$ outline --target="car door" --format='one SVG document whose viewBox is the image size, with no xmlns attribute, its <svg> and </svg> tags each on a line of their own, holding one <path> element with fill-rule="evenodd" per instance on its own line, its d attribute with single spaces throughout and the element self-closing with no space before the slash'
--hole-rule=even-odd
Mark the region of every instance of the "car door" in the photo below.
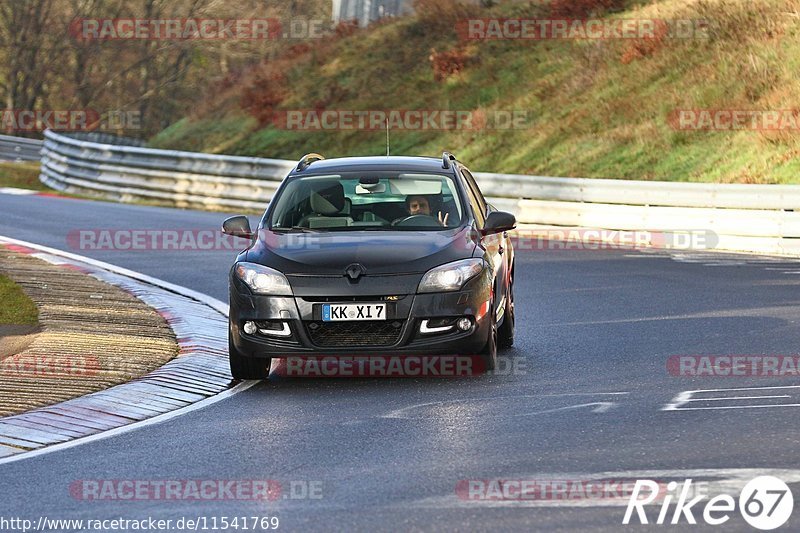
<svg viewBox="0 0 800 533">
<path fill-rule="evenodd" d="M 492 263 L 495 274 L 495 310 L 504 309 L 508 293 L 509 268 L 506 259 L 506 240 L 507 236 L 504 232 L 498 234 L 488 235 L 482 238 L 480 245 L 486 252 L 486 259 Z M 462 175 L 467 185 L 467 191 L 479 229 L 483 228 L 486 217 L 494 208 L 487 203 L 469 170 L 462 167 Z"/>
</svg>

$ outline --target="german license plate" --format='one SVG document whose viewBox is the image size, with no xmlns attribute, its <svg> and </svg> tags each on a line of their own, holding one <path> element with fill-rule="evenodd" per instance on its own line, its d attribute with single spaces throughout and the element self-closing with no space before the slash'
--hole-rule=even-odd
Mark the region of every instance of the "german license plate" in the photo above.
<svg viewBox="0 0 800 533">
<path fill-rule="evenodd" d="M 322 321 L 351 321 L 374 320 L 386 320 L 386 304 L 324 304 L 322 310 Z"/>
</svg>

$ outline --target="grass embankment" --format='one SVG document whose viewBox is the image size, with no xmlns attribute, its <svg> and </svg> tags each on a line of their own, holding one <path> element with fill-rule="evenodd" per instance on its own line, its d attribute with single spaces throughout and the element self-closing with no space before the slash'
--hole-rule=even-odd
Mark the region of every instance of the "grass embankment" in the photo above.
<svg viewBox="0 0 800 533">
<path fill-rule="evenodd" d="M 0 275 L 0 304 L 0 325 L 28 325 L 33 326 L 38 323 L 38 309 L 32 300 L 26 296 L 20 287 L 5 276 Z"/>
<path fill-rule="evenodd" d="M 9 187 L 42 191 L 50 191 L 50 189 L 40 182 L 39 177 L 39 163 L 35 162 L 25 163 L 0 162 L 0 187 Z"/>
<path fill-rule="evenodd" d="M 436 155 L 449 148 L 475 170 L 532 174 L 654 180 L 757 183 L 800 183 L 800 132 L 725 131 L 721 132 L 679 131 L 667 119 L 675 109 L 723 109 L 778 110 L 800 108 L 800 3 L 796 0 L 664 0 L 627 2 L 626 10 L 601 16 L 641 19 L 705 19 L 711 22 L 708 38 L 631 40 L 463 41 L 456 34 L 454 20 L 465 17 L 548 17 L 550 7 L 508 2 L 487 10 L 466 8 L 442 15 L 401 18 L 288 52 L 285 58 L 255 66 L 230 86 L 218 87 L 195 113 L 161 132 L 151 142 L 158 147 L 293 159 L 314 150 L 330 157 L 385 153 L 384 132 L 302 132 L 277 129 L 264 119 L 271 109 L 385 109 L 528 110 L 533 123 L 529 129 L 504 131 L 394 131 L 391 136 L 393 154 Z M 435 81 L 430 50 L 453 53 L 465 66 L 458 72 Z"/>
</svg>

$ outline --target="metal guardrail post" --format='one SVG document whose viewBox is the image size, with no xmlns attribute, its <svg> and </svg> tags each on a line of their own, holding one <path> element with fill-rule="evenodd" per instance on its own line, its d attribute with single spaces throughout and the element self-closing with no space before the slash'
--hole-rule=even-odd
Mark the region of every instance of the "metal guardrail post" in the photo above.
<svg viewBox="0 0 800 533">
<path fill-rule="evenodd" d="M 8 160 L 17 162 L 24 161 L 38 161 L 40 158 L 40 153 L 44 141 L 19 137 L 0 135 L 0 160 Z"/>
</svg>

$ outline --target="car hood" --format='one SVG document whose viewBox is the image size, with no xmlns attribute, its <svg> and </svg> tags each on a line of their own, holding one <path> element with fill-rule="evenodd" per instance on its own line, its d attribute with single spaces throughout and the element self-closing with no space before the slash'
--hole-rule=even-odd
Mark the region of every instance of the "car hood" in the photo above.
<svg viewBox="0 0 800 533">
<path fill-rule="evenodd" d="M 256 242 L 247 253 L 246 261 L 262 264 L 278 270 L 287 275 L 298 275 L 345 276 L 344 270 L 355 262 L 363 265 L 365 276 L 413 273 L 423 273 L 435 266 L 460 259 L 471 257 L 477 243 L 473 231 L 466 227 L 436 232 L 430 231 L 365 231 L 298 233 L 280 233 L 262 229 Z"/>
</svg>

